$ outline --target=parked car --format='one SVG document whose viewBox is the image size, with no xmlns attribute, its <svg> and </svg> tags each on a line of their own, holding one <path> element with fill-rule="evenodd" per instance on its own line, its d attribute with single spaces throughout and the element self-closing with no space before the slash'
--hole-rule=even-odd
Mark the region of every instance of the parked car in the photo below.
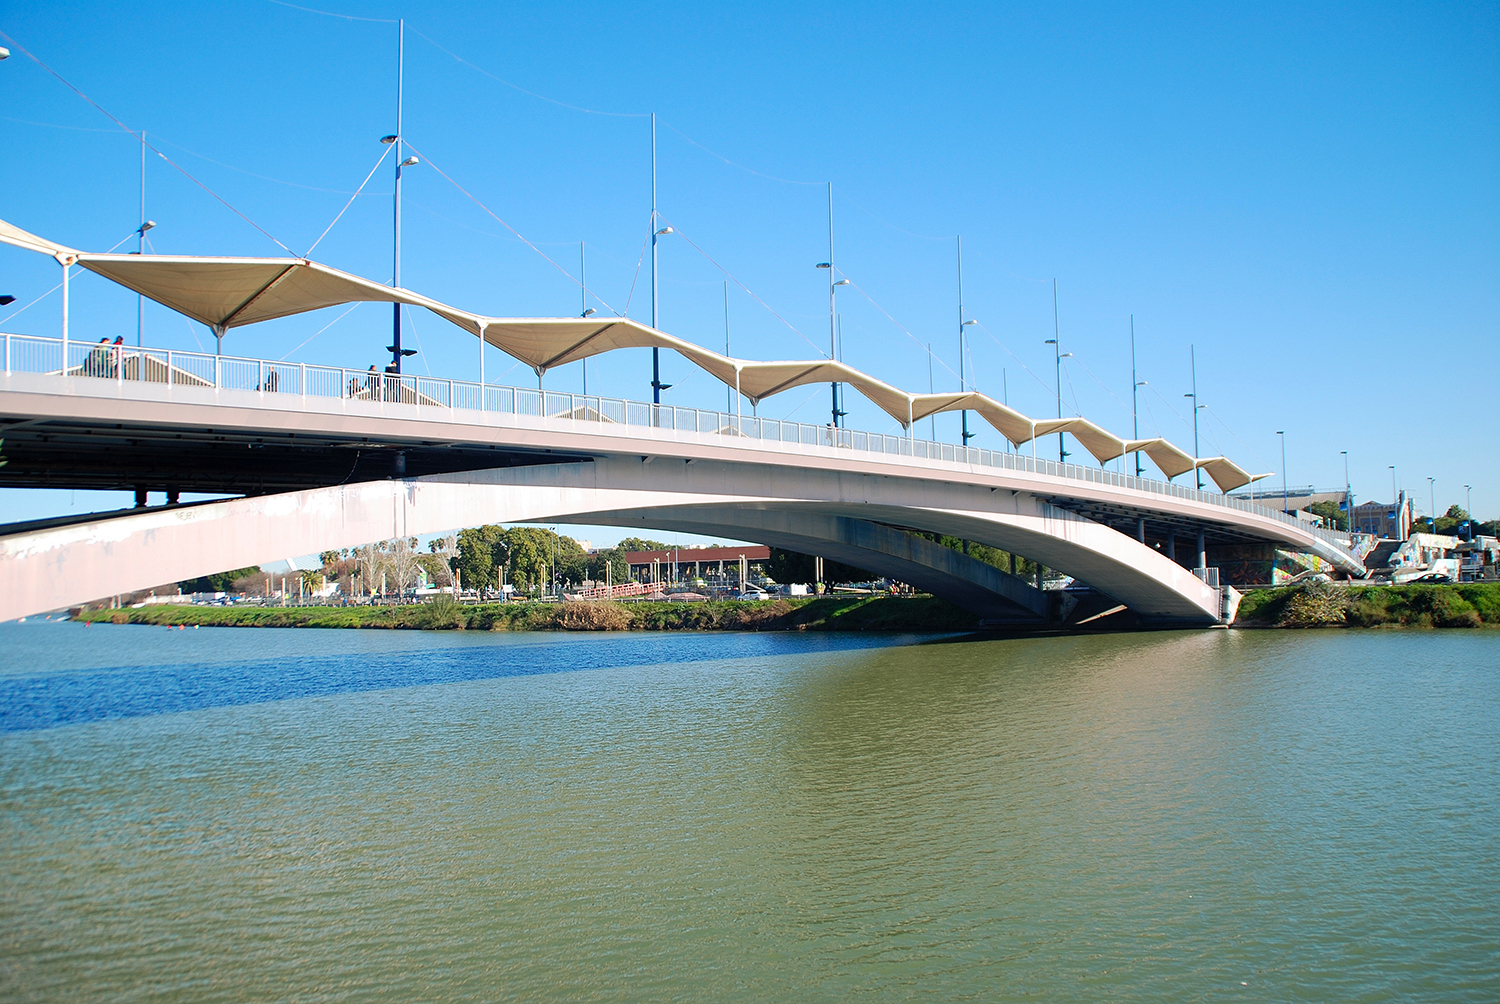
<svg viewBox="0 0 1500 1004">
<path fill-rule="evenodd" d="M 1449 583 L 1453 580 L 1448 575 L 1440 572 L 1432 572 L 1412 580 L 1411 584 L 1432 584 Z"/>
</svg>

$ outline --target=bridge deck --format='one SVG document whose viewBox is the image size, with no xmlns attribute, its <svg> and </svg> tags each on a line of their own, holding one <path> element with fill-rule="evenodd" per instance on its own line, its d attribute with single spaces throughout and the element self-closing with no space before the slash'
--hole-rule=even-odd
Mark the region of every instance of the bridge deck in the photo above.
<svg viewBox="0 0 1500 1004">
<path fill-rule="evenodd" d="M 0 377 L 0 431 L 10 463 L 0 470 L 0 485 L 117 488 L 257 494 L 354 482 L 396 475 L 398 453 L 408 477 L 628 455 L 683 461 L 715 460 L 974 484 L 1035 495 L 1134 536 L 1136 518 L 1149 520 L 1152 534 L 1204 532 L 1207 544 L 1268 540 L 1315 552 L 1352 571 L 1363 572 L 1344 539 L 1245 500 L 1083 465 L 1061 464 L 1019 453 L 965 447 L 922 439 L 552 391 L 169 351 L 106 347 L 29 336 L 2 335 L 6 370 Z"/>
</svg>

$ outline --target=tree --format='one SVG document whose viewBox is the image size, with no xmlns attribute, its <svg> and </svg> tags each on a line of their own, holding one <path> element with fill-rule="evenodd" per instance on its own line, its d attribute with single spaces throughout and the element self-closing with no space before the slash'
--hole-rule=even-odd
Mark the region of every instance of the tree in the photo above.
<svg viewBox="0 0 1500 1004">
<path fill-rule="evenodd" d="M 793 551 L 772 547 L 766 569 L 771 578 L 780 583 L 813 583 L 816 579 L 815 557 Z M 880 578 L 865 570 L 825 558 L 823 581 L 830 583 L 844 583 L 865 581 Z"/>
<path fill-rule="evenodd" d="M 671 549 L 671 545 L 662 542 L 636 537 L 628 537 L 623 539 L 616 545 L 616 549 L 625 552 L 661 551 Z"/>
<path fill-rule="evenodd" d="M 1348 515 L 1343 511 L 1341 503 L 1330 501 L 1318 501 L 1307 507 L 1307 511 L 1322 518 L 1326 524 L 1337 530 L 1348 530 Z"/>
<path fill-rule="evenodd" d="M 491 524 L 462 530 L 456 535 L 454 567 L 460 572 L 464 583 L 480 592 L 498 588 L 497 567 L 505 564 L 508 558 L 503 527 Z"/>
<path fill-rule="evenodd" d="M 629 581 L 630 572 L 625 547 L 617 546 L 613 548 L 601 549 L 588 557 L 585 577 L 600 582 L 608 581 L 619 584 Z M 609 572 L 605 570 L 609 565 Z"/>
<path fill-rule="evenodd" d="M 229 591 L 236 581 L 258 573 L 260 569 L 255 566 L 217 573 L 191 580 L 186 580 L 177 584 L 184 593 Z"/>
</svg>

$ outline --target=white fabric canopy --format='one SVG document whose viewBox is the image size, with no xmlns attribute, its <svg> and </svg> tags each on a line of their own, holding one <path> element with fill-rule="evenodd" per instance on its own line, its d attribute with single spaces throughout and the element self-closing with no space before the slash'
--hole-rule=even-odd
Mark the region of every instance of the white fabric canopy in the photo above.
<svg viewBox="0 0 1500 1004">
<path fill-rule="evenodd" d="M 900 389 L 833 359 L 759 362 L 732 358 L 623 317 L 549 318 L 504 318 L 472 314 L 405 289 L 394 288 L 302 258 L 215 257 L 85 253 L 35 235 L 0 219 L 0 242 L 53 256 L 65 264 L 76 263 L 212 328 L 220 337 L 228 329 L 351 302 L 392 302 L 424 307 L 533 368 L 536 373 L 616 349 L 649 347 L 673 350 L 755 403 L 792 388 L 817 383 L 845 382 L 908 429 L 917 420 L 942 412 L 972 410 L 1015 445 L 1060 432 L 1070 433 L 1101 463 L 1135 451 L 1144 452 L 1169 479 L 1200 467 L 1226 492 L 1270 475 L 1252 475 L 1224 457 L 1195 458 L 1163 439 L 1125 441 L 1084 418 L 1033 419 L 979 392 L 913 394 Z"/>
<path fill-rule="evenodd" d="M 351 302 L 395 302 L 424 307 L 477 334 L 477 320 L 471 315 L 407 290 L 389 287 L 306 259 L 81 254 L 77 264 L 219 331 Z"/>
</svg>

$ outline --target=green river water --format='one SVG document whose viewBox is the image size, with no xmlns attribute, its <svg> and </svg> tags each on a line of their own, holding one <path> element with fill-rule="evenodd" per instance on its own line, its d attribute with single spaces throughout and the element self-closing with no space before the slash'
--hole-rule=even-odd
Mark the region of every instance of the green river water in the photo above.
<svg viewBox="0 0 1500 1004">
<path fill-rule="evenodd" d="M 1500 1000 L 1500 632 L 1215 631 L 1010 640 L 784 635 L 476 635 L 30 624 L 0 627 L 0 999 L 7 1001 L 898 1001 Z"/>
</svg>

